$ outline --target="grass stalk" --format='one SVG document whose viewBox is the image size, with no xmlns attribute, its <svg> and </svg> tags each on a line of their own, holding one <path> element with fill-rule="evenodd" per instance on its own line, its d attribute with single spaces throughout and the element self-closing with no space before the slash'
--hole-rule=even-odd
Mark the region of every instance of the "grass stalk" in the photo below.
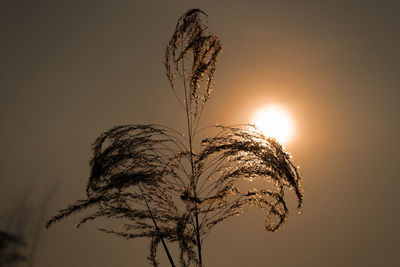
<svg viewBox="0 0 400 267">
<path fill-rule="evenodd" d="M 159 236 L 161 240 L 163 246 L 168 258 L 171 265 L 171 267 L 175 267 L 175 265 L 171 255 L 165 242 L 163 237 L 162 236 L 159 228 L 154 217 L 146 199 L 146 197 L 144 197 L 145 203 L 150 214 L 154 225 Z"/>
</svg>

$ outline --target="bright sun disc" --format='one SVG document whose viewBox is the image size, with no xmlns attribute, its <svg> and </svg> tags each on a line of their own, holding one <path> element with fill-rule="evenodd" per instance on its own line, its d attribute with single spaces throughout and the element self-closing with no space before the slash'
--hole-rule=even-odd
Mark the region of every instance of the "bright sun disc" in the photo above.
<svg viewBox="0 0 400 267">
<path fill-rule="evenodd" d="M 252 121 L 263 133 L 266 137 L 273 137 L 282 143 L 287 143 L 292 136 L 293 132 L 293 124 L 291 119 L 288 113 L 284 110 L 278 106 L 271 105 L 262 108 L 256 111 L 253 116 Z"/>
</svg>

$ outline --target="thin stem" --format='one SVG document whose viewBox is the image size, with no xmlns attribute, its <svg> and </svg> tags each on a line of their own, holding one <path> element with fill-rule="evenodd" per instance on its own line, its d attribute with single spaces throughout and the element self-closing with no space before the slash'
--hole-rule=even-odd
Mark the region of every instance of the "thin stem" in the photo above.
<svg viewBox="0 0 400 267">
<path fill-rule="evenodd" d="M 145 201 L 146 205 L 151 217 L 154 224 L 157 232 L 160 238 L 165 251 L 167 255 L 169 260 L 172 267 L 175 267 L 175 265 L 167 247 L 167 246 L 160 232 L 160 230 L 157 224 L 149 206 L 145 196 L 143 194 L 143 197 Z"/>
<path fill-rule="evenodd" d="M 190 154 L 191 171 L 191 175 L 190 180 L 194 199 L 197 199 L 196 188 L 196 184 L 194 176 L 194 164 L 193 153 L 192 140 L 191 117 L 191 92 L 187 92 L 186 80 L 185 73 L 184 61 L 182 58 L 182 79 L 183 79 L 186 104 L 186 116 L 188 132 L 188 138 Z M 197 204 L 195 202 L 194 204 L 195 220 L 195 224 L 197 244 L 199 261 L 200 267 L 203 267 L 202 263 L 201 244 L 199 227 L 198 212 Z M 183 38 L 181 44 L 183 48 Z"/>
</svg>

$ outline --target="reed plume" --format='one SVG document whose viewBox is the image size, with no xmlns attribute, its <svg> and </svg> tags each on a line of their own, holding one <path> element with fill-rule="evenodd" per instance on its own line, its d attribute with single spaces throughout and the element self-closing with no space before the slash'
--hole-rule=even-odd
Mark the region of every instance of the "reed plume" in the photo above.
<svg viewBox="0 0 400 267">
<path fill-rule="evenodd" d="M 207 15 L 199 9 L 190 9 L 179 19 L 174 32 L 167 46 L 164 61 L 167 77 L 178 103 L 184 110 L 187 129 L 185 134 L 163 125 L 125 125 L 115 127 L 99 136 L 92 146 L 93 156 L 90 163 L 91 171 L 86 190 L 87 197 L 78 201 L 59 212 L 47 222 L 47 227 L 68 216 L 84 210 L 93 211 L 82 217 L 76 227 L 100 217 L 112 218 L 122 220 L 120 229 L 99 229 L 128 239 L 146 237 L 150 239 L 150 251 L 148 259 L 153 266 L 159 266 L 157 255 L 160 243 L 168 257 L 170 265 L 175 267 L 176 257 L 180 266 L 204 266 L 202 255 L 202 246 L 205 238 L 215 225 L 235 215 L 240 215 L 246 205 L 262 208 L 266 211 L 265 231 L 277 231 L 288 218 L 288 209 L 285 199 L 285 189 L 292 189 L 297 199 L 299 211 L 302 205 L 303 193 L 300 175 L 290 156 L 275 139 L 265 137 L 255 126 L 247 125 L 238 127 L 218 126 L 210 127 L 217 131 L 216 136 L 202 139 L 197 152 L 194 148 L 194 137 L 199 134 L 198 127 L 204 107 L 211 94 L 218 56 L 222 49 L 221 41 L 214 35 L 208 31 L 208 27 L 203 21 Z M 247 190 L 241 190 L 237 183 L 249 182 L 258 177 L 264 177 L 266 188 Z M 177 243 L 180 251 L 175 257 L 170 253 L 167 243 Z"/>
</svg>

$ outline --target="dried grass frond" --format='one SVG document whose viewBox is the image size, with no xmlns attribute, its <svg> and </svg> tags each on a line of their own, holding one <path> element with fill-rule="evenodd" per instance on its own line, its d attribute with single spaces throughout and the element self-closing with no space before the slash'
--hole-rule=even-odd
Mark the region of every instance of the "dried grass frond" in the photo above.
<svg viewBox="0 0 400 267">
<path fill-rule="evenodd" d="M 173 34 L 166 49 L 164 61 L 167 77 L 174 92 L 178 96 L 178 92 L 175 91 L 175 82 L 176 76 L 180 77 L 185 87 L 183 88 L 185 97 L 184 101 L 178 97 L 179 102 L 184 106 L 186 103 L 190 103 L 190 112 L 196 117 L 210 96 L 212 90 L 217 60 L 219 55 L 222 50 L 222 44 L 218 37 L 211 33 L 207 32 L 208 26 L 202 22 L 202 17 L 207 15 L 199 9 L 192 9 L 188 11 L 179 19 Z M 189 62 L 190 66 L 185 66 L 185 62 Z M 205 82 L 202 88 L 202 82 Z"/>
<path fill-rule="evenodd" d="M 148 260 L 154 266 L 158 266 L 157 251 L 161 242 L 172 266 L 176 266 L 165 242 L 176 243 L 179 248 L 179 266 L 203 266 L 201 250 L 204 239 L 214 226 L 233 216 L 241 214 L 245 206 L 249 205 L 263 209 L 267 212 L 264 227 L 266 231 L 273 232 L 280 228 L 287 219 L 289 213 L 285 199 L 285 189 L 294 190 L 300 210 L 303 200 L 303 188 L 301 184 L 301 177 L 288 152 L 273 138 L 267 138 L 253 126 L 237 127 L 216 126 L 218 133 L 213 137 L 203 139 L 198 154 L 193 150 L 193 141 L 203 108 L 211 93 L 217 60 L 222 48 L 221 43 L 216 36 L 208 32 L 208 26 L 202 21 L 206 14 L 197 8 L 188 11 L 179 19 L 166 51 L 164 63 L 166 68 L 166 73 L 172 89 L 186 112 L 187 136 L 163 125 L 126 125 L 114 127 L 100 135 L 92 145 L 93 156 L 90 162 L 91 171 L 86 190 L 87 198 L 80 200 L 60 211 L 47 222 L 47 227 L 66 217 L 89 209 L 89 214 L 83 216 L 76 227 L 101 217 L 123 221 L 120 229 L 98 229 L 105 232 L 129 239 L 145 237 L 150 239 Z M 249 183 L 257 177 L 264 177 L 263 188 L 248 190 L 240 189 L 240 183 Z M 180 77 L 183 85 L 181 94 L 184 98 L 180 98 L 175 83 L 176 76 Z"/>
</svg>

